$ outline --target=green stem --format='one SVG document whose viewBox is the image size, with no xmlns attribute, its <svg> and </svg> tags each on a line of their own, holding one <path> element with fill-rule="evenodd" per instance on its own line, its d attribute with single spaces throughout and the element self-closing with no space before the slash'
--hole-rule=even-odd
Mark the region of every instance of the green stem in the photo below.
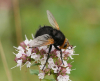
<svg viewBox="0 0 100 81">
<path fill-rule="evenodd" d="M 0 47 L 1 59 L 3 63 L 4 67 L 4 69 L 6 73 L 8 80 L 9 81 L 13 81 L 12 78 L 11 73 L 8 67 L 7 61 L 5 55 L 2 45 L 1 40 L 0 41 Z"/>
<path fill-rule="evenodd" d="M 19 0 L 12 0 L 13 8 L 14 16 L 15 24 L 16 32 L 17 42 L 18 46 L 22 40 L 22 36 L 21 23 L 20 15 L 19 4 Z"/>
<path fill-rule="evenodd" d="M 57 78 L 57 74 L 53 74 L 54 79 L 57 81 L 58 81 Z"/>
</svg>

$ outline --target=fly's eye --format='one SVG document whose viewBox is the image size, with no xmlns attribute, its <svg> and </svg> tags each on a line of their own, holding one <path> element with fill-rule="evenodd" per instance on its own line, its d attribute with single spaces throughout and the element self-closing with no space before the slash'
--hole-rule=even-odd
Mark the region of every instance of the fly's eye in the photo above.
<svg viewBox="0 0 100 81">
<path fill-rule="evenodd" d="M 66 42 L 63 48 L 66 48 L 67 47 L 67 43 Z"/>
</svg>

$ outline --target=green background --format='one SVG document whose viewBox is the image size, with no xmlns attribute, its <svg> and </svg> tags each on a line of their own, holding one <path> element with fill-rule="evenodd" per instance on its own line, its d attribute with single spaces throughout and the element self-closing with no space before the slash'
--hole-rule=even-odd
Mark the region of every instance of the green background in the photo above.
<svg viewBox="0 0 100 81">
<path fill-rule="evenodd" d="M 10 72 L 12 81 L 39 81 L 38 76 L 32 75 L 29 73 L 29 69 L 25 68 L 27 67 L 22 67 L 22 68 L 21 72 L 19 68 L 15 68 L 11 70 L 10 68 L 16 65 L 16 64 L 14 61 L 15 55 L 11 52 L 15 52 L 15 49 L 12 47 L 15 46 L 17 47 L 21 41 L 25 40 L 25 35 L 30 39 L 32 38 L 31 34 L 35 34 L 36 31 L 39 27 L 39 25 L 43 26 L 46 25 L 50 25 L 48 20 L 47 17 L 46 10 L 50 10 L 54 16 L 56 20 L 59 25 L 60 29 L 61 30 L 72 45 L 76 46 L 75 51 L 76 54 L 80 54 L 72 57 L 74 57 L 74 62 L 71 64 L 73 65 L 72 69 L 77 69 L 72 71 L 71 70 L 70 79 L 73 81 L 100 81 L 100 1 L 98 0 L 22 0 L 18 1 L 19 0 L 14 0 L 10 1 L 10 0 L 7 1 L 9 2 L 3 2 L 7 5 L 5 5 L 2 3 L 0 3 L 0 39 L 1 43 L 0 48 L 0 81 L 9 81 L 7 77 L 11 77 L 5 74 L 7 73 L 7 72 L 4 67 L 5 63 L 3 60 L 5 59 L 1 57 L 1 52 L 4 51 L 3 56 L 4 54 L 7 62 L 8 68 Z M 31 67 L 34 69 L 39 69 L 36 67 Z M 19 7 L 18 5 L 16 6 L 17 1 L 19 4 Z M 16 1 L 15 4 L 11 1 L 15 1 Z M 18 10 L 17 8 L 19 8 L 19 12 Z M 50 78 L 52 79 L 52 75 Z M 17 15 L 20 14 L 20 16 Z M 17 24 L 14 23 L 16 22 Z M 20 28 L 21 25 L 21 30 Z M 16 32 L 17 29 L 17 34 Z"/>
</svg>

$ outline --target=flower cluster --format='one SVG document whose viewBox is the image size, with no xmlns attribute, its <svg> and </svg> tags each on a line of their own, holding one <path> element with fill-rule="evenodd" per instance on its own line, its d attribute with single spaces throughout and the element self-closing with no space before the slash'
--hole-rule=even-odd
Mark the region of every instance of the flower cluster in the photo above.
<svg viewBox="0 0 100 81">
<path fill-rule="evenodd" d="M 38 74 L 39 78 L 40 79 L 44 79 L 45 74 L 46 75 L 50 75 L 53 74 L 57 76 L 56 79 L 58 81 L 69 81 L 70 79 L 69 80 L 69 76 L 71 69 L 72 65 L 69 63 L 68 62 L 69 59 L 73 59 L 72 56 L 72 55 L 76 55 L 74 53 L 74 47 L 70 48 L 70 46 L 68 49 L 64 50 L 62 48 L 62 55 L 64 66 L 62 63 L 60 56 L 60 51 L 56 50 L 53 46 L 52 49 L 49 55 L 50 55 L 50 56 L 46 65 L 44 68 L 45 69 Z M 16 56 L 14 60 L 17 64 L 15 67 L 12 68 L 19 67 L 20 67 L 20 71 L 21 69 L 21 67 L 25 65 L 26 65 L 28 69 L 33 63 L 39 63 L 40 70 L 42 70 L 47 58 L 47 55 L 49 50 L 49 46 L 44 46 L 33 48 L 29 48 L 29 44 L 32 40 L 33 39 L 29 40 L 28 40 L 26 36 L 26 40 L 20 43 L 20 46 L 16 47 L 14 47 L 18 53 L 16 54 L 14 53 Z"/>
</svg>

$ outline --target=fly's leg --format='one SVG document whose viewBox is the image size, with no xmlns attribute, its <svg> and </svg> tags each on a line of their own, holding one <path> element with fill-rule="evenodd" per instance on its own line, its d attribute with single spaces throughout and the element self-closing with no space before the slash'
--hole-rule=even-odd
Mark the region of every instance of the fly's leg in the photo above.
<svg viewBox="0 0 100 81">
<path fill-rule="evenodd" d="M 62 57 L 62 50 L 55 45 L 54 46 L 55 48 L 60 51 L 60 54 L 61 60 L 63 64 L 64 65 Z"/>
<path fill-rule="evenodd" d="M 50 45 L 48 55 L 46 61 L 46 62 L 43 67 L 42 70 L 43 71 L 45 66 L 46 66 L 47 61 L 48 63 L 49 55 L 50 51 L 51 53 L 52 45 Z"/>
</svg>

